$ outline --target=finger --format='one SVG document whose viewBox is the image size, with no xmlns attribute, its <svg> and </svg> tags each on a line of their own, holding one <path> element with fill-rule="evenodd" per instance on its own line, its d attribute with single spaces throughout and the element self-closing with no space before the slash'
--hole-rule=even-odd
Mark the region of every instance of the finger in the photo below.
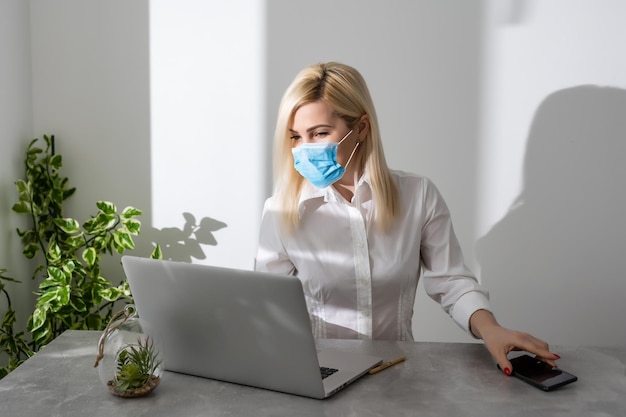
<svg viewBox="0 0 626 417">
<path fill-rule="evenodd" d="M 505 352 L 497 352 L 492 354 L 498 365 L 502 371 L 505 375 L 509 376 L 512 374 L 513 368 L 511 362 L 509 361 L 507 356 Z"/>
<path fill-rule="evenodd" d="M 556 354 L 552 353 L 550 358 L 539 356 L 541 355 L 537 355 L 534 357 L 544 362 L 549 364 L 554 367 L 557 367 L 556 360 L 560 359 L 560 356 Z"/>
<path fill-rule="evenodd" d="M 522 333 L 516 344 L 516 348 L 526 351 L 535 355 L 539 359 L 553 366 L 556 366 L 556 360 L 560 359 L 560 356 L 550 351 L 549 345 L 545 342 L 530 335 L 525 333 Z"/>
</svg>

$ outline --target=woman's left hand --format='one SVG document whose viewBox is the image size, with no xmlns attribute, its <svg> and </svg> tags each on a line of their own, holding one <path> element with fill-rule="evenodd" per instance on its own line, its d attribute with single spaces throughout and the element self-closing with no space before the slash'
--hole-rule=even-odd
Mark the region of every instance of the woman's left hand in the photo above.
<svg viewBox="0 0 626 417">
<path fill-rule="evenodd" d="M 470 327 L 473 334 L 483 340 L 487 349 L 506 375 L 511 375 L 513 368 L 511 363 L 508 359 L 507 354 L 512 351 L 522 350 L 534 354 L 539 359 L 553 366 L 556 366 L 556 362 L 560 357 L 550 351 L 548 343 L 527 333 L 511 330 L 500 326 L 490 312 L 485 310 L 478 310 L 470 317 Z"/>
</svg>

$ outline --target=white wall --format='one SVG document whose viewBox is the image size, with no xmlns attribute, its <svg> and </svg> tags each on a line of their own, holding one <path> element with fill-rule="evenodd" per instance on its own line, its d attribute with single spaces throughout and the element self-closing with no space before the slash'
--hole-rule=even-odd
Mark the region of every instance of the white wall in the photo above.
<svg viewBox="0 0 626 417">
<path fill-rule="evenodd" d="M 17 57 L 17 69 L 0 71 L 0 85 L 20 85 L 0 106 L 14 127 L 0 129 L 12 141 L 54 132 L 66 162 L 64 172 L 78 188 L 68 214 L 86 218 L 98 198 L 145 209 L 143 242 L 137 252 L 147 253 L 152 238 L 170 241 L 173 257 L 188 257 L 193 261 L 251 268 L 262 201 L 269 193 L 270 164 L 268 154 L 279 97 L 300 67 L 317 61 L 338 60 L 357 66 L 368 80 L 377 106 L 390 166 L 428 175 L 437 183 L 449 204 L 467 260 L 490 289 L 497 315 L 505 325 L 532 332 L 556 344 L 626 345 L 626 333 L 619 330 L 626 306 L 618 297 L 625 292 L 621 260 L 625 254 L 623 171 L 624 142 L 623 105 L 625 61 L 618 42 L 626 35 L 620 23 L 626 14 L 622 2 L 606 0 L 484 1 L 448 0 L 394 1 L 355 0 L 311 2 L 287 0 L 191 1 L 127 1 L 31 0 L 31 32 L 9 25 L 20 51 L 4 39 L 0 44 L 2 57 Z M 419 340 L 464 341 L 470 340 L 421 291 L 416 304 L 414 332 Z M 21 150 L 15 145 L 1 189 L 5 196 L 20 171 Z M 197 222 L 208 218 L 196 235 L 185 229 L 184 212 L 191 213 Z M 22 23 L 26 9 L 14 1 L 2 7 Z M 1 255 L 10 257 L 17 242 L 7 236 Z M 5 236 L 9 208 L 0 208 Z M 32 113 L 29 117 L 29 77 L 32 70 Z M 32 36 L 32 62 L 23 52 Z M 208 231 L 218 245 L 205 244 Z M 618 87 L 603 90 L 595 85 Z"/>
<path fill-rule="evenodd" d="M 488 11 L 484 45 L 487 52 L 483 74 L 482 146 L 479 164 L 481 171 L 477 250 L 483 281 L 491 289 L 494 306 L 503 322 L 513 327 L 526 329 L 555 343 L 574 344 L 626 345 L 626 332 L 622 323 L 626 315 L 626 282 L 623 258 L 626 253 L 626 196 L 624 192 L 626 144 L 626 57 L 621 52 L 626 32 L 623 23 L 626 16 L 626 3 L 617 0 L 585 1 L 552 0 L 503 3 L 493 0 Z"/>
<path fill-rule="evenodd" d="M 22 247 L 18 236 L 14 230 L 19 227 L 25 229 L 26 221 L 13 213 L 10 207 L 18 200 L 14 181 L 23 176 L 24 148 L 32 137 L 32 103 L 31 98 L 29 8 L 28 3 L 21 0 L 3 0 L 0 4 L 0 143 L 2 147 L 0 163 L 0 268 L 8 270 L 7 276 L 22 280 L 22 284 L 14 285 L 8 284 L 6 288 L 11 295 L 13 307 L 20 311 L 20 306 L 31 304 L 34 298 L 31 293 L 35 288 L 30 281 L 31 271 L 26 260 L 22 254 Z M 25 326 L 27 317 L 25 312 L 17 315 L 19 326 Z M 4 314 L 5 308 L 4 295 L 0 295 L 0 313 Z"/>
<path fill-rule="evenodd" d="M 33 130 L 36 138 L 47 134 L 55 134 L 57 152 L 64 156 L 64 165 L 61 173 L 69 178 L 70 184 L 78 189 L 68 202 L 66 215 L 74 217 L 82 222 L 97 211 L 95 204 L 97 200 L 107 200 L 116 204 L 119 210 L 131 205 L 144 211 L 142 237 L 138 241 L 140 254 L 148 254 L 151 221 L 150 134 L 150 116 L 149 31 L 148 0 L 125 1 L 31 0 L 31 12 L 33 111 Z M 106 277 L 118 283 L 123 277 L 118 260 L 104 261 Z"/>
<path fill-rule="evenodd" d="M 164 250 L 164 257 L 248 269 L 253 268 L 265 186 L 265 152 L 263 95 L 264 91 L 264 3 L 256 0 L 216 1 L 188 0 L 152 0 L 150 4 L 151 92 L 151 158 L 152 204 L 153 226 L 161 231 L 155 238 L 160 242 L 176 241 Z M 199 233 L 190 235 L 184 240 L 177 238 L 185 228 L 184 214 L 194 220 Z"/>
</svg>

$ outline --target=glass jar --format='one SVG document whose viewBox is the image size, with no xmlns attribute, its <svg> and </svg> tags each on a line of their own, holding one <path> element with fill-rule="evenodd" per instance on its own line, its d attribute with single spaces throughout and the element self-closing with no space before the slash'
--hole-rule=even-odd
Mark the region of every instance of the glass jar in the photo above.
<svg viewBox="0 0 626 417">
<path fill-rule="evenodd" d="M 153 391 L 161 381 L 164 369 L 163 357 L 159 341 L 145 331 L 150 326 L 145 326 L 137 315 L 135 306 L 131 304 L 113 316 L 100 338 L 98 346 L 98 355 L 95 366 L 98 367 L 100 380 L 109 390 L 114 395 L 126 398 L 143 396 Z"/>
</svg>

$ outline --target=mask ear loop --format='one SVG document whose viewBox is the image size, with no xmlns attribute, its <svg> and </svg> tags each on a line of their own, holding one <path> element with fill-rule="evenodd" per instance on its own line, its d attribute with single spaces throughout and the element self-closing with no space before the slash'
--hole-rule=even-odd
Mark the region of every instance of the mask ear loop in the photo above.
<svg viewBox="0 0 626 417">
<path fill-rule="evenodd" d="M 353 134 L 353 129 L 349 131 L 337 144 L 337 146 L 341 144 L 352 132 Z"/>
<path fill-rule="evenodd" d="M 357 148 L 360 144 L 360 142 L 357 142 L 349 158 L 344 167 L 344 169 L 347 168 Z M 353 134 L 353 129 L 352 129 L 337 143 L 337 148 L 352 132 Z"/>
<path fill-rule="evenodd" d="M 345 166 L 344 169 L 347 168 L 351 160 L 357 149 L 361 143 L 362 142 L 357 142 Z"/>
<path fill-rule="evenodd" d="M 348 166 L 351 160 L 357 149 L 361 143 L 362 142 L 357 142 L 344 168 L 344 171 Z M 353 181 L 355 189 L 356 191 L 356 188 L 358 180 L 358 172 L 355 171 Z"/>
<path fill-rule="evenodd" d="M 346 169 L 351 161 L 357 149 L 361 143 L 362 142 L 357 142 L 350 155 L 349 158 L 344 167 L 344 169 Z M 353 131 L 352 129 L 351 131 L 347 133 L 344 137 L 338 144 L 338 145 L 346 139 Z M 357 181 L 357 175 L 359 175 L 355 171 L 354 183 L 356 187 Z"/>
</svg>

